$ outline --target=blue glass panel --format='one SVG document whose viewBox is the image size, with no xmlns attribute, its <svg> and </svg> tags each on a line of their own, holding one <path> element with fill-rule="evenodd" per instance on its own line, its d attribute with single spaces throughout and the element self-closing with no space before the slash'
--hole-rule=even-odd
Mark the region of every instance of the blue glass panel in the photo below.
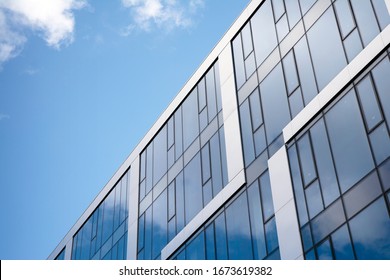
<svg viewBox="0 0 390 280">
<path fill-rule="evenodd" d="M 255 132 L 253 136 L 254 138 L 255 149 L 256 153 L 256 157 L 258 157 L 266 148 L 267 147 L 265 135 L 264 125 L 263 125 Z"/>
<path fill-rule="evenodd" d="M 174 143 L 174 118 L 172 117 L 170 118 L 169 119 L 167 125 L 168 141 L 168 148 L 172 147 L 172 146 Z"/>
<path fill-rule="evenodd" d="M 317 247 L 317 251 L 318 259 L 321 260 L 331 260 L 333 259 L 332 254 L 331 248 L 329 240 L 327 240 L 322 243 L 322 244 Z"/>
<path fill-rule="evenodd" d="M 266 223 L 268 224 L 265 224 L 266 237 L 267 243 L 267 249 L 268 253 L 270 253 L 278 247 L 278 241 L 276 227 L 275 218 L 273 218 Z"/>
<path fill-rule="evenodd" d="M 357 86 L 356 86 L 359 99 L 362 107 L 366 125 L 368 130 L 370 130 L 378 124 L 383 119 L 380 111 L 371 80 L 370 76 L 368 74 L 363 80 L 359 82 Z"/>
<path fill-rule="evenodd" d="M 350 228 L 353 242 L 357 258 L 360 259 L 390 259 L 390 222 L 388 210 L 385 204 L 383 197 L 381 197 L 367 208 L 350 221 Z"/>
<path fill-rule="evenodd" d="M 146 172 L 146 151 L 145 151 L 141 153 L 140 158 L 140 181 L 141 181 L 145 178 Z"/>
<path fill-rule="evenodd" d="M 210 179 L 203 187 L 203 205 L 205 206 L 211 201 L 213 197 L 212 182 Z"/>
<path fill-rule="evenodd" d="M 295 55 L 297 66 L 298 71 L 300 79 L 301 88 L 303 95 L 304 104 L 308 104 L 317 94 L 317 88 L 315 79 L 309 51 L 306 39 L 306 36 L 303 36 L 294 47 Z"/>
<path fill-rule="evenodd" d="M 240 107 L 240 115 L 241 125 L 242 135 L 243 145 L 244 155 L 245 165 L 248 166 L 255 158 L 255 153 L 253 140 L 251 122 L 251 118 L 249 108 L 249 103 L 247 99 Z"/>
<path fill-rule="evenodd" d="M 145 215 L 145 226 L 144 249 L 144 253 L 143 255 L 144 259 L 149 260 L 153 259 L 152 258 L 152 227 L 153 223 L 152 216 L 152 207 L 150 207 L 146 210 Z"/>
<path fill-rule="evenodd" d="M 104 215 L 103 224 L 103 228 L 102 243 L 106 243 L 104 242 L 112 235 L 113 231 L 114 212 L 115 202 L 115 192 L 111 191 L 107 198 L 103 201 L 104 207 L 104 212 L 103 217 Z"/>
<path fill-rule="evenodd" d="M 168 223 L 168 242 L 170 242 L 176 235 L 176 219 L 173 217 Z"/>
<path fill-rule="evenodd" d="M 168 151 L 167 155 L 168 159 L 168 169 L 174 164 L 175 160 L 175 150 L 173 145 Z"/>
<path fill-rule="evenodd" d="M 208 116 L 207 109 L 204 109 L 199 115 L 199 119 L 200 131 L 202 131 L 207 127 L 208 123 Z"/>
<path fill-rule="evenodd" d="M 284 1 L 282 0 L 272 0 L 274 15 L 276 22 L 285 12 Z"/>
<path fill-rule="evenodd" d="M 176 202 L 175 193 L 175 181 L 173 181 L 168 187 L 168 220 L 170 220 L 176 213 L 175 200 Z"/>
<path fill-rule="evenodd" d="M 349 233 L 347 225 L 342 226 L 342 227 L 332 234 L 332 239 L 333 249 L 335 254 L 335 258 L 339 260 L 351 260 L 355 259 L 353 251 Z"/>
<path fill-rule="evenodd" d="M 355 24 L 352 13 L 350 5 L 348 0 L 337 0 L 334 5 L 336 14 L 339 24 L 341 32 L 342 38 L 344 38 L 355 28 Z"/>
<path fill-rule="evenodd" d="M 253 131 L 257 130 L 263 122 L 262 116 L 262 112 L 261 108 L 260 99 L 258 88 L 251 93 L 251 94 L 249 98 L 251 114 L 252 126 Z"/>
<path fill-rule="evenodd" d="M 314 219 L 313 219 L 311 223 L 312 227 L 312 231 L 314 243 L 317 243 L 327 236 L 340 226 L 346 221 L 344 212 L 342 204 L 340 199 L 335 202 L 327 208 L 320 214 Z"/>
<path fill-rule="evenodd" d="M 215 225 L 215 233 L 216 247 L 217 259 L 220 260 L 228 260 L 227 243 L 226 229 L 225 214 L 223 213 L 216 218 L 214 223 Z"/>
<path fill-rule="evenodd" d="M 309 215 L 311 219 L 314 217 L 324 209 L 319 184 L 317 179 L 315 182 L 314 182 L 306 188 L 305 192 L 306 196 L 307 204 Z"/>
<path fill-rule="evenodd" d="M 252 38 L 251 33 L 250 22 L 248 22 L 244 27 L 241 32 L 243 48 L 244 59 L 245 57 L 246 59 L 253 50 Z"/>
<path fill-rule="evenodd" d="M 277 137 L 281 134 L 282 130 L 289 121 L 290 119 L 289 107 L 288 105 L 283 76 L 281 64 L 278 64 L 272 71 L 263 81 L 260 85 L 261 100 L 263 107 L 265 127 L 266 129 L 267 142 L 270 143 Z"/>
<path fill-rule="evenodd" d="M 302 184 L 301 175 L 299 167 L 298 158 L 295 144 L 294 146 L 290 147 L 288 151 L 288 154 L 290 166 L 290 170 L 292 178 L 294 190 L 295 200 L 296 198 L 296 204 L 298 212 L 299 222 L 301 226 L 305 224 L 308 220 L 308 215 L 306 207 L 306 203 L 305 196 Z"/>
<path fill-rule="evenodd" d="M 216 259 L 215 248 L 215 241 L 214 228 L 214 224 L 210 224 L 205 230 L 206 244 L 206 259 L 209 260 L 214 260 Z"/>
<path fill-rule="evenodd" d="M 245 69 L 243 57 L 243 52 L 241 40 L 241 34 L 237 34 L 239 35 L 234 39 L 232 43 L 234 60 L 235 75 L 236 81 L 236 85 L 237 89 L 241 88 L 242 85 L 246 82 Z"/>
<path fill-rule="evenodd" d="M 311 231 L 310 226 L 310 224 L 308 224 L 302 228 L 301 231 L 303 245 L 304 251 L 306 251 L 312 247 L 313 247 L 313 243 Z"/>
<path fill-rule="evenodd" d="M 299 84 L 296 67 L 294 55 L 293 51 L 290 51 L 283 59 L 283 66 L 286 80 L 288 93 L 291 94 L 299 85 Z"/>
<path fill-rule="evenodd" d="M 263 220 L 261 207 L 260 200 L 260 195 L 258 181 L 256 180 L 247 190 L 248 194 L 248 198 L 251 229 L 252 229 L 252 238 L 254 255 L 254 259 L 263 259 L 266 255 L 266 248 L 264 230 Z"/>
<path fill-rule="evenodd" d="M 175 150 L 176 154 L 175 158 L 177 159 L 182 155 L 183 151 L 183 141 L 182 122 L 182 111 L 180 106 L 175 113 L 174 117 L 175 121 L 174 120 L 175 128 Z"/>
<path fill-rule="evenodd" d="M 187 224 L 193 217 L 202 209 L 203 205 L 201 174 L 200 153 L 198 153 L 190 162 L 184 169 L 185 199 L 185 215 L 186 219 L 185 220 Z"/>
<path fill-rule="evenodd" d="M 341 190 L 345 192 L 368 173 L 374 166 L 364 126 L 355 95 L 353 89 L 347 94 L 325 115 L 330 140 Z"/>
<path fill-rule="evenodd" d="M 383 123 L 377 128 L 372 132 L 370 134 L 370 138 L 371 144 L 374 154 L 377 165 L 378 165 L 388 158 L 390 155 L 390 140 L 388 131 L 386 127 L 385 123 Z"/>
<path fill-rule="evenodd" d="M 321 90 L 346 66 L 346 60 L 341 42 L 337 25 L 333 11 L 333 9 L 328 9 L 310 29 L 307 33 L 308 40 L 319 89 Z"/>
<path fill-rule="evenodd" d="M 216 90 L 217 107 L 217 111 L 220 112 L 222 109 L 222 105 L 221 88 L 219 66 L 218 60 L 214 65 L 215 80 Z"/>
<path fill-rule="evenodd" d="M 219 193 L 222 188 L 222 175 L 221 162 L 220 149 L 219 134 L 215 133 L 213 137 L 210 140 L 210 147 L 211 157 L 210 155 L 211 163 L 211 172 L 212 176 L 213 192 L 214 196 Z"/>
<path fill-rule="evenodd" d="M 189 260 L 206 260 L 205 251 L 204 233 L 202 230 L 201 233 L 197 236 L 187 245 L 186 250 L 186 259 Z"/>
<path fill-rule="evenodd" d="M 214 70 L 215 69 L 211 68 L 206 75 L 206 80 L 207 96 L 206 94 L 207 100 L 207 105 L 209 122 L 214 119 L 217 113 L 217 109 L 216 92 L 215 85 Z"/>
<path fill-rule="evenodd" d="M 251 20 L 254 48 L 256 55 L 256 63 L 259 67 L 277 45 L 277 41 L 275 27 L 271 5 L 271 1 L 265 1 L 257 12 L 253 16 Z"/>
<path fill-rule="evenodd" d="M 305 254 L 305 259 L 308 260 L 316 260 L 315 252 L 313 248 L 312 250 L 311 250 Z"/>
<path fill-rule="evenodd" d="M 288 33 L 289 32 L 289 28 L 287 20 L 287 16 L 286 14 L 282 16 L 276 24 L 277 33 L 279 42 L 281 42 Z"/>
<path fill-rule="evenodd" d="M 210 154 L 209 143 L 205 143 L 207 144 L 201 149 L 202 170 L 202 182 L 203 184 L 208 181 L 211 176 L 210 159 Z"/>
<path fill-rule="evenodd" d="M 314 180 L 317 176 L 314 161 L 309 135 L 309 133 L 306 133 L 305 135 L 300 138 L 297 142 L 297 146 L 299 155 L 301 170 L 302 175 L 304 183 L 305 187 L 306 186 Z"/>
<path fill-rule="evenodd" d="M 139 219 L 138 230 L 138 251 L 140 251 L 143 247 L 144 249 L 144 243 L 145 225 L 145 212 L 144 215 L 143 213 Z"/>
<path fill-rule="evenodd" d="M 146 180 L 146 194 L 148 194 L 151 190 L 153 186 L 153 176 L 152 178 L 153 172 L 153 141 L 152 143 L 148 145 L 146 152 Z"/>
<path fill-rule="evenodd" d="M 266 221 L 274 214 L 274 210 L 272 196 L 270 181 L 269 174 L 267 170 L 260 178 L 260 184 L 262 203 L 263 208 L 264 220 Z"/>
<path fill-rule="evenodd" d="M 288 0 L 290 1 L 285 1 L 286 6 L 286 10 L 288 18 L 290 29 L 292 29 L 298 22 L 301 18 L 301 14 L 299 5 L 298 0 Z"/>
<path fill-rule="evenodd" d="M 316 1 L 317 0 L 299 0 L 303 16 L 305 13 L 306 15 L 306 13 L 313 5 Z"/>
<path fill-rule="evenodd" d="M 389 91 L 390 85 L 390 78 L 389 80 L 390 66 L 389 59 L 390 58 L 386 57 L 372 70 L 372 72 L 375 83 L 384 113 L 386 119 L 388 124 L 390 124 L 390 95 L 388 89 Z"/>
<path fill-rule="evenodd" d="M 310 130 L 312 141 L 314 153 L 315 155 L 318 173 L 325 206 L 326 207 L 340 196 L 340 193 L 337 180 L 330 149 L 325 126 L 323 119 L 320 119 Z"/>
<path fill-rule="evenodd" d="M 177 232 L 179 232 L 184 228 L 185 224 L 185 213 L 184 200 L 185 202 L 184 193 L 184 185 L 183 172 L 181 172 L 176 178 L 175 182 L 176 192 L 176 214 L 177 228 Z"/>
<path fill-rule="evenodd" d="M 365 0 L 363 1 L 351 1 L 352 6 L 355 17 L 364 45 L 367 46 L 375 37 L 380 32 L 374 12 L 370 0 Z"/>
<path fill-rule="evenodd" d="M 344 39 L 344 46 L 346 53 L 348 61 L 351 62 L 360 52 L 363 49 L 359 34 L 357 29 L 355 29 L 352 33 L 348 35 L 348 37 Z"/>
<path fill-rule="evenodd" d="M 249 222 L 248 207 L 248 203 L 246 197 L 246 193 L 242 193 L 226 210 L 226 225 L 227 229 L 228 245 L 229 259 L 237 260 L 244 259 L 253 259 L 252 250 L 252 246 L 250 226 Z"/>
<path fill-rule="evenodd" d="M 384 0 L 373 0 L 372 3 L 374 7 L 375 12 L 378 20 L 380 24 L 380 26 L 382 30 L 389 24 L 390 24 L 390 17 L 387 6 L 386 5 Z"/>
<path fill-rule="evenodd" d="M 207 104 L 206 97 L 206 91 L 205 78 L 202 78 L 199 82 L 197 86 L 198 97 L 198 101 L 199 111 L 200 112 L 205 108 Z"/>
<path fill-rule="evenodd" d="M 265 258 L 265 260 L 281 260 L 280 252 L 278 248 L 277 250 L 274 251 Z"/>
<path fill-rule="evenodd" d="M 389 159 L 379 168 L 379 172 L 383 188 L 386 191 L 390 189 L 390 159 Z"/>
<path fill-rule="evenodd" d="M 183 118 L 183 139 L 184 149 L 185 151 L 194 140 L 195 140 L 199 133 L 198 114 L 198 101 L 196 91 L 192 91 L 189 95 L 184 102 L 182 106 Z"/>
</svg>

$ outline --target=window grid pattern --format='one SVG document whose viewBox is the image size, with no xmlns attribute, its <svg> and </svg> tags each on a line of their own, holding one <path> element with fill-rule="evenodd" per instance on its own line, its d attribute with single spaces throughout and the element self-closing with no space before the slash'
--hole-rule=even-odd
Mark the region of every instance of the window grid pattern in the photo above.
<svg viewBox="0 0 390 280">
<path fill-rule="evenodd" d="M 306 259 L 389 259 L 390 233 L 389 183 L 390 173 L 390 139 L 389 135 L 390 113 L 388 90 L 390 86 L 388 79 L 390 72 L 390 61 L 388 56 L 383 57 L 370 71 L 358 79 L 321 115 L 303 132 L 289 144 L 288 153 L 303 246 Z"/>
<path fill-rule="evenodd" d="M 274 68 L 267 74 L 263 74 L 258 87 L 251 93 L 246 93 L 245 84 L 256 73 L 256 69 L 269 60 L 276 60 L 271 54 L 279 50 L 279 44 L 300 21 L 305 28 L 302 17 L 313 5 L 315 1 L 279 1 L 265 1 L 246 24 L 232 42 L 237 92 L 240 105 L 240 116 L 241 122 L 245 165 L 249 166 L 257 157 L 271 157 L 274 152 L 283 145 L 281 134 L 283 127 L 302 110 L 364 47 L 390 23 L 390 17 L 386 11 L 385 3 L 381 0 L 375 1 L 366 0 L 360 1 L 336 0 L 328 8 L 305 33 L 295 44 L 279 61 L 274 62 Z M 267 146 L 269 151 L 264 151 Z"/>
<path fill-rule="evenodd" d="M 179 233 L 192 219 L 201 210 L 218 194 L 227 183 L 227 173 L 224 129 L 222 119 L 222 108 L 220 90 L 218 61 L 208 71 L 146 148 L 141 154 L 140 165 L 140 204 L 138 242 L 138 259 L 159 259 L 163 247 Z"/>
<path fill-rule="evenodd" d="M 128 210 L 129 170 L 124 175 L 94 212 L 76 234 L 73 238 L 72 259 L 81 260 L 98 260 L 102 259 L 106 260 L 115 259 L 121 260 L 126 259 L 127 250 Z"/>
<path fill-rule="evenodd" d="M 216 214 L 190 239 L 178 249 L 171 259 L 180 260 L 184 259 L 197 260 L 205 259 L 209 260 L 270 259 L 280 259 L 279 247 L 278 243 L 273 205 L 270 199 L 271 192 L 268 171 L 266 171 L 248 187 L 236 195 Z"/>
</svg>

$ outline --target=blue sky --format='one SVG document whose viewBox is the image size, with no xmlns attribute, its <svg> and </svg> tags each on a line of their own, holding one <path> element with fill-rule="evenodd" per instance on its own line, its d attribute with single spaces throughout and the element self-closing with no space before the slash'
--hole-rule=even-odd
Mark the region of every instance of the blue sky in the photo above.
<svg viewBox="0 0 390 280">
<path fill-rule="evenodd" d="M 221 0 L 114 0 L 108 1 L 76 0 L 0 0 L 0 231 L 0 259 L 45 259 L 69 230 L 167 106 L 250 1 L 246 0 L 225 1 Z"/>
</svg>

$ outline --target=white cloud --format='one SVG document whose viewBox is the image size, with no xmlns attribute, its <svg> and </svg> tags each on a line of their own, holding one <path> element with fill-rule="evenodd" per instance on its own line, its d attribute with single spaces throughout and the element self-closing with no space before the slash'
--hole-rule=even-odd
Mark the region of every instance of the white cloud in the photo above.
<svg viewBox="0 0 390 280">
<path fill-rule="evenodd" d="M 0 65 L 4 62 L 18 55 L 27 39 L 23 34 L 22 30 L 26 28 L 39 33 L 50 47 L 59 49 L 63 45 L 69 45 L 73 40 L 73 34 L 75 23 L 73 12 L 75 10 L 80 9 L 86 5 L 86 0 L 0 0 Z"/>
<path fill-rule="evenodd" d="M 183 5 L 185 1 L 169 0 L 122 0 L 123 7 L 130 9 L 133 17 L 134 23 L 128 26 L 122 34 L 127 35 L 136 28 L 146 31 L 150 31 L 155 27 L 161 29 L 170 30 L 176 28 L 186 28 L 192 25 L 192 18 L 198 9 L 204 5 L 204 0 L 192 0 Z"/>
</svg>

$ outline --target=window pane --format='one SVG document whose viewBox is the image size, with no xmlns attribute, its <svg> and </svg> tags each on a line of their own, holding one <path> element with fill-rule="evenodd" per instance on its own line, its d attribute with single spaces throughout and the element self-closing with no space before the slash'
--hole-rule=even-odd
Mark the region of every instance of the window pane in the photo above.
<svg viewBox="0 0 390 280">
<path fill-rule="evenodd" d="M 216 244 L 217 258 L 219 260 L 226 260 L 228 259 L 227 248 L 226 225 L 225 220 L 225 214 L 223 213 L 216 218 L 214 223 L 215 225 Z"/>
<path fill-rule="evenodd" d="M 185 218 L 186 224 L 201 210 L 203 206 L 202 189 L 201 175 L 200 158 L 199 152 L 184 169 L 185 194 Z"/>
<path fill-rule="evenodd" d="M 340 193 L 337 180 L 332 158 L 329 144 L 323 119 L 320 119 L 310 130 L 314 152 L 315 155 L 319 179 L 320 181 L 325 206 L 327 206 L 339 197 Z"/>
<path fill-rule="evenodd" d="M 317 247 L 317 251 L 318 259 L 321 260 L 333 260 L 332 253 L 329 240 L 324 241 L 322 244 Z"/>
<path fill-rule="evenodd" d="M 102 243 L 105 243 L 108 238 L 112 235 L 113 231 L 114 210 L 115 202 L 115 192 L 111 191 L 107 198 L 104 201 L 104 209 L 103 230 Z"/>
<path fill-rule="evenodd" d="M 351 260 L 355 259 L 353 251 L 349 234 L 347 225 L 345 225 L 339 229 L 334 233 L 332 235 L 332 242 L 335 255 L 335 258 L 339 260 Z"/>
<path fill-rule="evenodd" d="M 182 106 L 183 108 L 183 132 L 184 146 L 184 150 L 186 150 L 189 145 L 193 142 L 198 135 L 199 134 L 198 117 L 198 109 L 197 96 L 195 91 L 194 91 L 190 93 L 190 94 L 184 102 Z"/>
<path fill-rule="evenodd" d="M 355 94 L 352 90 L 337 103 L 325 116 L 334 157 L 335 163 L 340 185 L 342 192 L 346 191 L 369 172 L 374 166 L 365 130 L 359 110 Z"/>
<path fill-rule="evenodd" d="M 257 89 L 253 92 L 251 94 L 249 98 L 251 114 L 252 126 L 253 131 L 254 131 L 263 123 L 261 106 L 260 102 L 260 98 L 258 88 L 255 88 Z"/>
<path fill-rule="evenodd" d="M 211 177 L 210 160 L 210 154 L 209 143 L 208 143 L 201 149 L 202 167 L 202 180 L 203 184 Z"/>
<path fill-rule="evenodd" d="M 345 38 L 352 30 L 355 26 L 355 24 L 351 10 L 348 0 L 337 0 L 334 5 L 335 5 L 335 10 L 339 24 L 341 31 L 342 38 Z"/>
<path fill-rule="evenodd" d="M 293 183 L 295 199 L 296 199 L 296 203 L 298 212 L 299 222 L 301 226 L 305 224 L 308 220 L 308 212 L 307 214 L 305 195 L 303 189 L 300 170 L 299 167 L 298 157 L 297 154 L 296 147 L 295 145 L 291 147 L 290 147 L 288 151 L 288 155 L 289 159 L 291 174 Z"/>
<path fill-rule="evenodd" d="M 192 240 L 186 248 L 186 259 L 189 260 L 204 260 L 205 258 L 205 251 L 204 236 L 204 232 L 202 231 L 199 235 Z"/>
<path fill-rule="evenodd" d="M 357 29 L 355 29 L 352 33 L 348 35 L 348 37 L 344 39 L 344 46 L 347 56 L 349 62 L 350 62 L 359 54 L 362 49 L 362 43 L 361 43 L 359 34 Z"/>
<path fill-rule="evenodd" d="M 211 201 L 213 197 L 212 186 L 212 182 L 210 179 L 203 187 L 203 205 L 205 206 Z"/>
<path fill-rule="evenodd" d="M 255 72 L 256 68 L 254 53 L 252 52 L 245 61 L 245 64 L 246 74 L 247 80 Z"/>
<path fill-rule="evenodd" d="M 248 193 L 250 220 L 252 232 L 252 238 L 254 254 L 254 259 L 263 259 L 266 255 L 266 248 L 264 232 L 262 213 L 260 202 L 260 197 L 258 181 L 257 180 L 247 189 Z"/>
<path fill-rule="evenodd" d="M 317 176 L 315 168 L 314 160 L 312 152 L 311 143 L 309 136 L 309 133 L 307 133 L 299 139 L 297 143 L 298 150 L 301 167 L 301 172 L 303 176 L 304 181 L 304 185 L 306 186 L 314 180 Z"/>
<path fill-rule="evenodd" d="M 369 74 L 356 86 L 358 95 L 363 111 L 366 123 L 368 130 L 370 130 L 375 126 L 382 120 L 382 116 L 380 111 L 371 80 Z"/>
<path fill-rule="evenodd" d="M 360 182 L 353 188 L 344 195 L 344 203 L 346 212 L 348 219 L 354 215 L 370 203 L 382 193 L 381 188 L 378 176 L 375 171 L 365 178 Z"/>
<path fill-rule="evenodd" d="M 164 192 L 154 201 L 153 206 L 153 239 L 152 243 L 153 245 L 152 258 L 154 259 L 160 255 L 162 249 L 167 243 L 167 234 L 168 230 L 167 225 L 168 221 L 167 220 L 167 192 L 165 189 Z"/>
<path fill-rule="evenodd" d="M 272 70 L 272 71 L 263 81 L 260 86 L 261 99 L 263 107 L 264 117 L 264 121 L 266 126 L 267 142 L 270 143 L 282 132 L 282 130 L 289 121 L 290 120 L 289 107 L 288 105 L 283 76 L 282 69 L 280 64 Z"/>
<path fill-rule="evenodd" d="M 373 0 L 372 3 L 374 7 L 375 11 L 376 14 L 382 30 L 389 24 L 390 24 L 390 16 L 388 10 L 388 9 L 384 0 Z"/>
<path fill-rule="evenodd" d="M 162 130 L 158 133 L 153 142 L 154 148 L 153 169 L 153 175 L 154 173 L 153 180 L 153 184 L 156 184 L 162 177 L 167 171 L 167 126 L 164 126 Z"/>
<path fill-rule="evenodd" d="M 177 228 L 177 232 L 179 232 L 184 228 L 185 224 L 185 210 L 184 203 L 185 199 L 184 194 L 184 189 L 183 172 L 181 172 L 176 178 L 175 182 L 176 192 L 176 212 Z"/>
<path fill-rule="evenodd" d="M 267 247 L 268 253 L 270 253 L 278 247 L 278 241 L 276 227 L 275 218 L 272 218 L 265 226 L 266 235 L 267 243 Z"/>
<path fill-rule="evenodd" d="M 143 247 L 144 249 L 144 236 L 145 230 L 144 232 L 145 220 L 145 214 L 141 214 L 143 215 L 139 218 L 138 231 L 138 251 L 140 251 Z"/>
<path fill-rule="evenodd" d="M 299 5 L 298 0 L 288 0 L 290 1 L 285 1 L 288 18 L 290 29 L 291 30 L 298 22 L 301 18 L 300 8 Z"/>
<path fill-rule="evenodd" d="M 265 149 L 267 146 L 265 136 L 264 126 L 263 124 L 254 134 L 254 138 L 256 154 L 256 157 L 260 155 Z"/>
<path fill-rule="evenodd" d="M 175 148 L 176 156 L 175 158 L 177 159 L 182 155 L 183 151 L 183 143 L 182 138 L 183 140 L 182 123 L 182 118 L 181 107 L 179 107 L 174 116 L 175 118 L 174 125 L 175 123 Z"/>
<path fill-rule="evenodd" d="M 379 172 L 382 184 L 385 191 L 389 190 L 390 188 L 390 159 L 389 159 L 379 168 Z"/>
<path fill-rule="evenodd" d="M 300 88 L 297 88 L 289 97 L 289 101 L 292 118 L 293 118 L 298 115 L 298 114 L 304 107 L 302 96 L 302 93 Z"/>
<path fill-rule="evenodd" d="M 239 34 L 233 41 L 233 47 L 234 65 L 235 71 L 236 85 L 237 89 L 241 88 L 241 87 L 245 82 L 246 80 L 244 62 L 243 57 L 243 53 L 241 41 L 241 34 Z"/>
<path fill-rule="evenodd" d="M 249 108 L 249 103 L 247 99 L 240 107 L 240 115 L 243 145 L 244 155 L 245 165 L 247 166 L 253 161 L 255 157 L 255 153 L 253 140 L 251 122 L 251 118 Z"/>
<path fill-rule="evenodd" d="M 346 221 L 344 213 L 343 206 L 340 199 L 330 206 L 323 212 L 314 219 L 312 221 L 312 227 L 313 239 L 315 243 L 317 243 L 327 236 L 341 225 Z"/>
<path fill-rule="evenodd" d="M 216 260 L 215 249 L 215 243 L 214 228 L 214 224 L 212 224 L 208 226 L 205 231 L 206 243 L 206 254 L 207 260 Z"/>
<path fill-rule="evenodd" d="M 176 235 L 176 222 L 175 218 L 172 218 L 168 223 L 168 242 L 170 242 Z"/>
<path fill-rule="evenodd" d="M 211 122 L 211 120 L 213 120 L 217 113 L 216 93 L 215 82 L 214 74 L 214 70 L 215 69 L 211 68 L 206 75 L 206 81 L 207 95 L 206 93 L 207 101 L 207 106 L 209 122 Z"/>
<path fill-rule="evenodd" d="M 168 219 L 171 219 L 176 213 L 175 200 L 176 202 L 175 195 L 175 181 L 173 181 L 168 187 Z"/>
<path fill-rule="evenodd" d="M 390 250 L 388 249 L 390 246 L 390 221 L 387 207 L 386 207 L 384 199 L 382 197 L 379 199 L 350 221 L 350 225 L 351 233 L 356 254 L 358 259 L 390 259 Z"/>
<path fill-rule="evenodd" d="M 259 67 L 277 45 L 277 41 L 273 16 L 272 12 L 271 1 L 265 1 L 257 12 L 253 16 L 251 20 L 254 47 L 256 55 L 256 63 Z"/>
<path fill-rule="evenodd" d="M 293 92 L 298 86 L 299 85 L 295 62 L 294 55 L 293 51 L 290 51 L 283 59 L 283 63 L 284 71 L 286 79 L 288 92 L 289 94 Z"/>
<path fill-rule="evenodd" d="M 228 241 L 228 245 L 229 259 L 238 260 L 242 259 L 244 260 L 253 259 L 252 253 L 252 249 L 248 211 L 248 205 L 246 197 L 246 193 L 242 193 L 226 210 L 226 221 Z"/>
<path fill-rule="evenodd" d="M 311 250 L 305 254 L 305 259 L 308 260 L 316 260 L 315 252 L 313 248 L 312 250 Z"/>
<path fill-rule="evenodd" d="M 152 218 L 152 207 L 150 207 L 146 210 L 145 215 L 145 225 L 144 250 L 144 259 L 149 260 L 152 258 L 152 227 L 153 223 Z"/>
<path fill-rule="evenodd" d="M 366 0 L 364 1 L 351 1 L 352 6 L 360 33 L 364 44 L 366 46 L 372 41 L 379 32 L 379 29 L 374 12 L 372 8 L 371 1 Z"/>
<path fill-rule="evenodd" d="M 390 155 L 390 140 L 388 131 L 384 123 L 383 123 L 370 134 L 370 139 L 375 158 L 376 162 L 378 165 L 388 158 Z"/>
<path fill-rule="evenodd" d="M 305 14 L 313 5 L 316 1 L 317 0 L 301 0 L 299 1 L 301 6 L 302 12 L 302 14 Z"/>
<path fill-rule="evenodd" d="M 172 116 L 168 121 L 167 125 L 168 135 L 168 148 L 170 148 L 174 143 L 174 119 Z"/>
<path fill-rule="evenodd" d="M 333 11 L 330 7 L 320 18 L 307 33 L 308 40 L 315 70 L 319 89 L 321 90 L 346 66 L 346 61 L 343 49 Z"/>
<path fill-rule="evenodd" d="M 222 188 L 222 179 L 221 160 L 220 151 L 219 138 L 219 134 L 215 133 L 213 137 L 210 140 L 210 146 L 211 158 L 210 156 L 211 162 L 211 169 L 213 188 L 213 192 L 214 196 L 218 193 L 219 193 Z"/>
<path fill-rule="evenodd" d="M 201 112 L 206 106 L 206 91 L 205 82 L 205 78 L 202 78 L 199 82 L 197 86 L 198 98 L 199 112 Z M 195 92 L 197 90 L 194 90 L 194 94 Z"/>
<path fill-rule="evenodd" d="M 275 18 L 276 22 L 285 12 L 284 1 L 282 0 L 272 0 L 273 8 Z"/>
<path fill-rule="evenodd" d="M 279 42 L 281 42 L 288 33 L 289 32 L 289 28 L 287 20 L 287 16 L 285 13 L 276 24 L 276 26 L 278 37 Z"/>
<path fill-rule="evenodd" d="M 263 174 L 260 178 L 260 185 L 262 202 L 264 218 L 265 221 L 269 219 L 274 213 L 274 210 L 272 196 L 270 181 L 268 170 L 267 172 Z"/>
<path fill-rule="evenodd" d="M 390 69 L 390 65 L 388 57 L 387 57 L 381 61 L 372 71 L 373 76 L 378 93 L 384 113 L 385 116 L 388 124 L 390 124 L 390 93 L 389 95 L 390 81 L 389 77 Z"/>
<path fill-rule="evenodd" d="M 302 239 L 303 243 L 304 251 L 306 251 L 312 247 L 313 245 L 312 235 L 311 233 L 310 224 L 308 224 L 302 228 L 301 231 Z"/>
<path fill-rule="evenodd" d="M 244 58 L 247 58 L 250 53 L 251 53 L 253 49 L 251 32 L 250 23 L 248 22 L 244 27 L 241 32 L 242 39 L 243 49 Z"/>
<path fill-rule="evenodd" d="M 317 88 L 313 70 L 312 64 L 308 47 L 306 39 L 306 36 L 303 36 L 295 46 L 294 48 L 297 65 L 298 72 L 300 78 L 301 88 L 303 95 L 304 104 L 308 104 L 317 94 Z"/>
<path fill-rule="evenodd" d="M 308 209 L 309 215 L 311 219 L 321 212 L 324 208 L 322 201 L 320 189 L 319 184 L 317 179 L 316 181 L 311 184 L 305 191 Z"/>
</svg>

